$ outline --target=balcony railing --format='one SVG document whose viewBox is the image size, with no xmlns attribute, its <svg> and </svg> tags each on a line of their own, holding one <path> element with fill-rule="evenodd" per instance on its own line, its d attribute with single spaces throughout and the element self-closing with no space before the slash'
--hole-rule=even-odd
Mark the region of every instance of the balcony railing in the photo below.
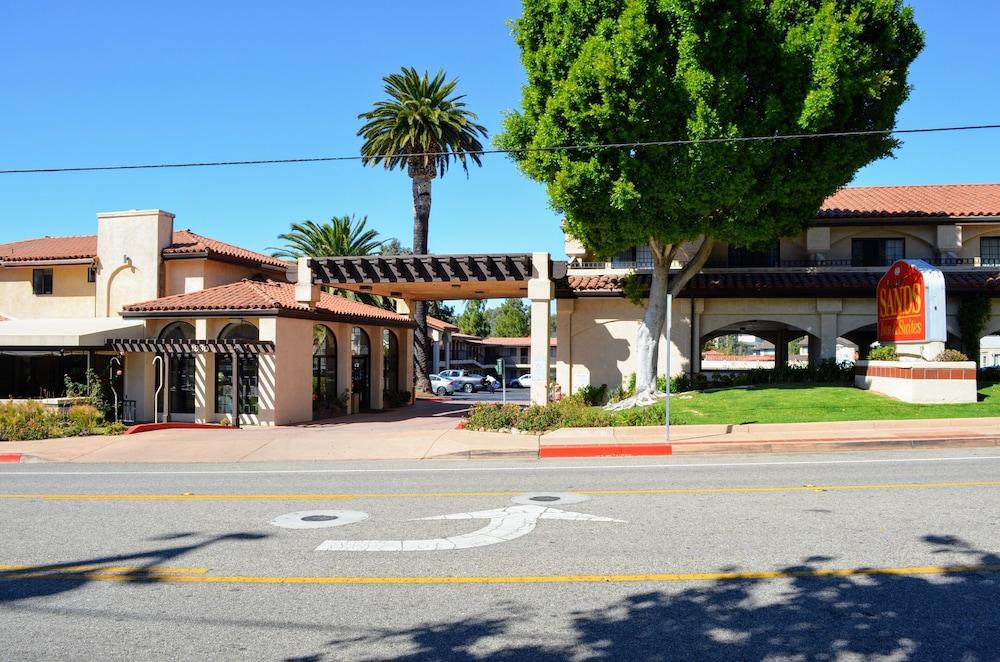
<svg viewBox="0 0 1000 662">
<path fill-rule="evenodd" d="M 755 265 L 742 264 L 738 266 L 731 266 L 725 261 L 710 261 L 705 264 L 705 269 L 727 269 L 742 270 L 747 269 L 802 268 L 834 268 L 838 267 L 869 268 L 879 268 L 888 266 L 893 262 L 887 261 L 883 263 L 867 264 L 852 259 L 816 260 L 776 260 L 767 264 Z M 593 261 L 578 261 L 569 263 L 569 269 L 592 270 L 633 270 L 638 271 L 651 270 L 653 265 L 651 261 L 624 262 L 620 261 L 597 262 Z M 954 258 L 945 257 L 941 258 L 919 258 L 935 266 L 946 267 L 1000 267 L 1000 258 L 988 257 Z M 680 269 L 687 263 L 676 259 L 672 264 L 673 269 Z"/>
</svg>

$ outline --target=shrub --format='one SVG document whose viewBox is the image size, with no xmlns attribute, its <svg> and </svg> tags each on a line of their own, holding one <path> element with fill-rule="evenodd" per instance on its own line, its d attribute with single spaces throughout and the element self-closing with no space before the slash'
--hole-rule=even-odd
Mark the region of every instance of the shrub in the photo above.
<svg viewBox="0 0 1000 662">
<path fill-rule="evenodd" d="M 524 431 L 541 432 L 557 428 L 562 418 L 562 414 L 561 410 L 567 405 L 558 403 L 552 403 L 545 405 L 532 405 L 522 411 L 516 425 L 517 428 Z"/>
<path fill-rule="evenodd" d="M 103 417 L 101 413 L 94 406 L 85 404 L 86 405 L 75 405 L 70 408 L 67 415 L 70 423 L 74 425 L 83 433 L 87 433 L 94 429 Z"/>
<path fill-rule="evenodd" d="M 498 403 L 478 403 L 471 408 L 468 415 L 467 428 L 479 430 L 498 430 L 516 427 L 521 413 L 521 407 L 514 404 L 502 405 Z"/>
<path fill-rule="evenodd" d="M 960 351 L 952 349 L 945 349 L 933 359 L 934 361 L 943 362 L 953 362 L 968 361 L 970 360 L 965 354 Z"/>
<path fill-rule="evenodd" d="M 127 427 L 124 423 L 118 421 L 113 422 L 104 427 L 103 433 L 107 435 L 120 435 L 126 431 Z"/>
<path fill-rule="evenodd" d="M 585 404 L 591 406 L 600 406 L 604 404 L 607 396 L 607 384 L 602 384 L 598 387 L 588 384 L 582 387 L 578 390 L 576 395 L 580 396 Z"/>
<path fill-rule="evenodd" d="M 383 392 L 386 406 L 395 408 L 409 403 L 411 399 L 411 394 L 409 391 L 401 390 L 391 390 Z"/>
<path fill-rule="evenodd" d="M 637 377 L 635 373 L 632 373 L 627 380 L 611 392 L 609 399 L 610 402 L 619 402 L 635 395 L 636 389 Z"/>
<path fill-rule="evenodd" d="M 35 440 L 63 436 L 63 432 L 67 425 L 67 419 L 56 412 L 48 409 L 38 401 L 27 401 L 20 403 L 0 403 L 0 440 L 7 441 Z"/>
<path fill-rule="evenodd" d="M 871 360 L 889 360 L 887 361 L 897 360 L 897 357 L 895 347 L 890 345 L 880 346 L 871 349 L 868 354 L 868 359 Z"/>
</svg>

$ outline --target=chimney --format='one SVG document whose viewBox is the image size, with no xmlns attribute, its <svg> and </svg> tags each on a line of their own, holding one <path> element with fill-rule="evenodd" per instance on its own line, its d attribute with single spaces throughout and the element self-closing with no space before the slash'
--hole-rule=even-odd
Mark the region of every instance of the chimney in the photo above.
<svg viewBox="0 0 1000 662">
<path fill-rule="evenodd" d="M 321 289 L 319 285 L 313 283 L 313 273 L 310 264 L 310 258 L 306 257 L 298 257 L 295 281 L 295 296 L 297 303 L 305 305 L 311 308 L 315 308 L 320 299 L 320 293 Z"/>
</svg>

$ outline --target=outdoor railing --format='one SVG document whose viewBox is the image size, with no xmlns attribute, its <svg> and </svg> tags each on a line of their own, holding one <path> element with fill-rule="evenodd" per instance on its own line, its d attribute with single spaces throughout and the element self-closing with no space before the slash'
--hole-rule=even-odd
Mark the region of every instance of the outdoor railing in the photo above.
<svg viewBox="0 0 1000 662">
<path fill-rule="evenodd" d="M 868 263 L 850 259 L 830 259 L 816 260 L 806 259 L 804 260 L 777 260 L 766 263 L 747 263 L 731 264 L 725 261 L 710 261 L 705 264 L 705 269 L 728 269 L 737 270 L 750 269 L 851 267 L 856 268 L 880 268 L 889 266 L 892 262 Z M 632 270 L 639 271 L 652 269 L 652 261 L 640 261 L 628 262 L 627 261 L 571 261 L 568 268 L 584 270 Z M 948 267 L 1000 267 L 1000 258 L 984 257 L 959 258 L 942 257 L 938 258 L 919 258 L 935 266 Z M 671 268 L 678 269 L 685 265 L 686 261 L 674 260 Z"/>
</svg>

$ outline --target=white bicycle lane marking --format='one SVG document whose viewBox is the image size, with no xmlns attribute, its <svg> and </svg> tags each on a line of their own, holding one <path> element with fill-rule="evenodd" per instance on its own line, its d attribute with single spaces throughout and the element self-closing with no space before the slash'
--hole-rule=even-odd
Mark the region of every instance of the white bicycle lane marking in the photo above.
<svg viewBox="0 0 1000 662">
<path fill-rule="evenodd" d="M 550 507 L 531 505 L 517 505 L 497 509 L 420 518 L 410 521 L 442 520 L 489 519 L 488 525 L 470 533 L 441 538 L 410 540 L 326 540 L 315 551 L 431 551 L 465 549 L 498 544 L 519 538 L 532 532 L 540 519 L 605 522 L 625 522 L 621 520 L 562 510 Z"/>
</svg>

